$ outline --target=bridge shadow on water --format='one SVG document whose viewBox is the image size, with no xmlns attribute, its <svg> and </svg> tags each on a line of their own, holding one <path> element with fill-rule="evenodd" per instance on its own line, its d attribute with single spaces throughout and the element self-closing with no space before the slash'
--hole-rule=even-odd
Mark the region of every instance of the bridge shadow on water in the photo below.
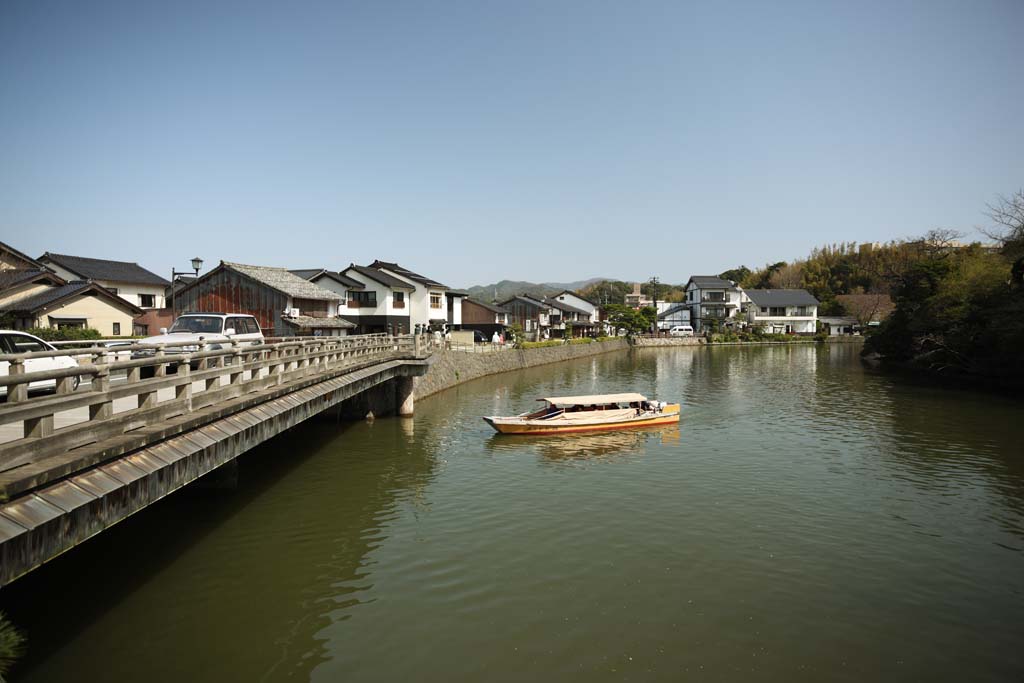
<svg viewBox="0 0 1024 683">
<path fill-rule="evenodd" d="M 436 466 L 428 445 L 411 438 L 411 422 L 397 418 L 340 424 L 325 416 L 305 423 L 241 456 L 237 486 L 226 490 L 193 484 L 128 519 L 3 589 L 0 606 L 28 638 L 28 654 L 13 670 L 13 680 L 269 680 L 295 676 L 304 681 L 317 664 L 329 658 L 321 632 L 333 622 L 347 618 L 371 586 L 369 553 L 382 541 L 396 505 L 431 479 Z M 128 654 L 138 650 L 141 639 L 152 658 L 143 664 Z"/>
</svg>

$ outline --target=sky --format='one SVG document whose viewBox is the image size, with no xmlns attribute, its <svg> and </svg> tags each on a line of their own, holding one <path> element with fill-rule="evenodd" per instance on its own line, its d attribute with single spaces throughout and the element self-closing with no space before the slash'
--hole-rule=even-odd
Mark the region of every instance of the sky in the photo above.
<svg viewBox="0 0 1024 683">
<path fill-rule="evenodd" d="M 330 267 L 387 259 L 459 288 L 501 280 L 568 281 L 592 277 L 683 282 L 691 275 L 799 258 L 818 245 L 846 241 L 888 241 L 944 226 L 969 232 L 985 222 L 985 204 L 1024 187 L 1024 2 L 1016 0 L 806 2 L 394 1 L 189 2 L 4 0 L 0 5 L 0 240 L 34 257 L 46 251 L 137 262 L 165 277 L 199 255 L 208 269 L 222 260 L 295 268 Z"/>
</svg>

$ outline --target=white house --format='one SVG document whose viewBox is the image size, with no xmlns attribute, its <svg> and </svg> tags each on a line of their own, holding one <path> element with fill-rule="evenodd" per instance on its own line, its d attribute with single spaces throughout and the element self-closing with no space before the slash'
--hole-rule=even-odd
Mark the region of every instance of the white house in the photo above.
<svg viewBox="0 0 1024 683">
<path fill-rule="evenodd" d="M 36 260 L 67 281 L 89 281 L 97 284 L 132 304 L 142 309 L 163 308 L 165 304 L 165 293 L 170 282 L 135 263 L 57 254 L 47 252 Z"/>
<path fill-rule="evenodd" d="M 812 334 L 816 333 L 817 313 L 819 301 L 807 291 L 801 289 L 785 290 L 746 290 L 745 295 L 750 299 L 750 304 L 747 308 L 747 322 L 753 326 L 762 327 L 767 332 L 791 334 Z"/>
<path fill-rule="evenodd" d="M 352 264 L 341 271 L 340 275 L 357 284 L 347 286 L 346 297 L 346 305 L 341 315 L 357 326 L 356 334 L 364 334 L 386 332 L 394 334 L 407 334 L 412 331 L 410 302 L 416 287 L 411 284 L 378 269 Z"/>
<path fill-rule="evenodd" d="M 367 267 L 397 278 L 413 287 L 409 303 L 409 316 L 413 331 L 435 328 L 445 325 L 448 321 L 446 293 L 450 288 L 439 282 L 402 267 L 396 263 L 376 260 Z"/>
<path fill-rule="evenodd" d="M 691 324 L 696 331 L 702 331 L 715 321 L 720 324 L 734 317 L 741 308 L 744 298 L 744 292 L 735 282 L 716 276 L 692 276 L 688 281 L 685 288 L 686 297 L 685 302 L 690 309 Z"/>
<path fill-rule="evenodd" d="M 658 328 L 662 330 L 669 330 L 674 327 L 686 325 L 691 325 L 691 311 L 689 305 L 685 303 L 676 303 L 668 306 L 658 313 Z"/>
</svg>

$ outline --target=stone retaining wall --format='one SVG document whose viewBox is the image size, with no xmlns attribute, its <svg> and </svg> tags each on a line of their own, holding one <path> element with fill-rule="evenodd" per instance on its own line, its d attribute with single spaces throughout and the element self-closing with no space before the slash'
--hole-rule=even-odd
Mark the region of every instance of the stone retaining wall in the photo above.
<svg viewBox="0 0 1024 683">
<path fill-rule="evenodd" d="M 436 351 L 428 372 L 415 380 L 415 399 L 425 397 L 469 380 L 489 375 L 614 351 L 628 349 L 628 342 L 624 338 L 609 341 L 586 344 L 576 344 L 521 350 L 507 350 L 491 353 L 480 354 L 448 350 Z"/>
</svg>

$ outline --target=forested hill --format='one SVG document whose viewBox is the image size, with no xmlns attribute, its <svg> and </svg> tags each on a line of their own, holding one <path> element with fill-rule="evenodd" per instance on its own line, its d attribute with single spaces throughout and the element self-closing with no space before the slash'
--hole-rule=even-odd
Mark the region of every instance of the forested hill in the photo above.
<svg viewBox="0 0 1024 683">
<path fill-rule="evenodd" d="M 558 293 L 565 290 L 576 291 L 586 287 L 593 283 L 602 281 L 604 278 L 592 278 L 586 280 L 563 283 L 552 282 L 542 283 L 536 283 L 524 281 L 503 280 L 495 284 L 471 286 L 466 290 L 471 297 L 484 301 L 503 301 L 517 294 L 524 294 L 540 297 Z"/>
</svg>

